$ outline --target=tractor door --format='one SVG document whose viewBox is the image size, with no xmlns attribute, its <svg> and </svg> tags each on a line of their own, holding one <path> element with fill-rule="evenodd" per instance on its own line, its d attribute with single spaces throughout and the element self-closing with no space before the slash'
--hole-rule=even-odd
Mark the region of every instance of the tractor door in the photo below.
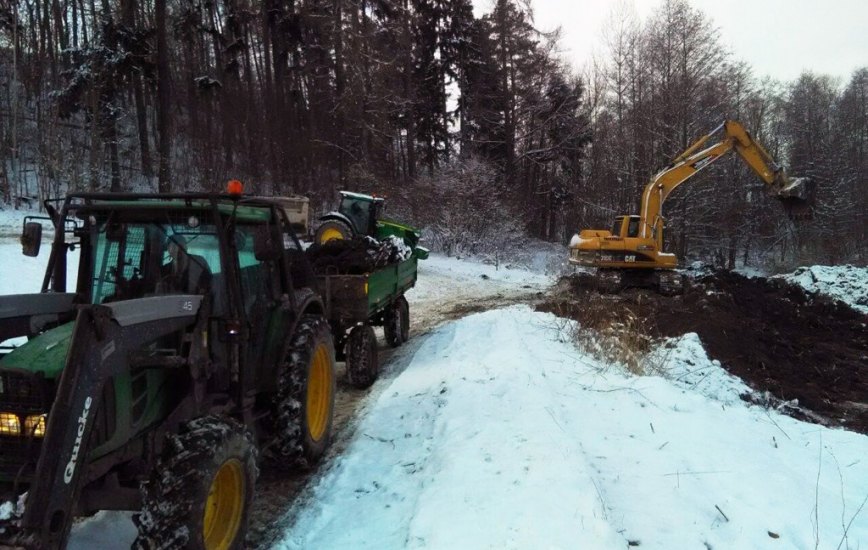
<svg viewBox="0 0 868 550">
<path fill-rule="evenodd" d="M 287 302 L 291 294 L 290 284 L 282 263 L 281 245 L 276 225 L 270 224 L 237 224 L 235 241 L 237 249 L 243 307 L 249 336 L 246 351 L 246 364 L 255 374 L 256 384 L 259 389 L 270 378 L 266 375 L 275 371 L 275 367 L 282 362 L 282 345 L 294 314 L 292 304 Z M 287 230 L 291 235 L 292 229 L 287 226 Z"/>
</svg>

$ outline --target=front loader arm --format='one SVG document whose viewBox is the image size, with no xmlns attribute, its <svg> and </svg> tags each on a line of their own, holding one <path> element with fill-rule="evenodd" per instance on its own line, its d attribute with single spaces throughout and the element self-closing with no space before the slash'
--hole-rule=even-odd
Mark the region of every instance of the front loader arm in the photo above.
<svg viewBox="0 0 868 550">
<path fill-rule="evenodd" d="M 30 488 L 20 528 L 10 541 L 0 541 L 0 545 L 11 544 L 28 548 L 51 549 L 64 547 L 71 527 L 76 503 L 84 483 L 85 462 L 89 454 L 95 419 L 102 405 L 100 397 L 104 386 L 112 377 L 130 370 L 129 355 L 143 345 L 163 336 L 172 334 L 195 324 L 203 296 L 174 295 L 144 298 L 102 305 L 83 306 L 79 309 L 69 351 L 49 417 L 41 454 L 37 466 L 38 474 Z"/>
<path fill-rule="evenodd" d="M 47 324 L 61 322 L 65 316 L 71 319 L 74 313 L 73 299 L 75 295 L 71 293 L 42 293 L 38 294 L 24 294 L 0 296 L 0 342 L 13 338 L 23 336 L 31 336 L 40 332 Z"/>
</svg>

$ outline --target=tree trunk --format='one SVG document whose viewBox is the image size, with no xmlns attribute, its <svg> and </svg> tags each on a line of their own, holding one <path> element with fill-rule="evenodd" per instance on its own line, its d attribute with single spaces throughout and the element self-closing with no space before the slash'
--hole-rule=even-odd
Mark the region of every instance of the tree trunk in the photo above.
<svg viewBox="0 0 868 550">
<path fill-rule="evenodd" d="M 171 106 L 168 55 L 166 12 L 166 0 L 155 0 L 155 15 L 157 50 L 157 129 L 159 137 L 158 155 L 159 159 L 158 182 L 158 190 L 162 193 L 172 192 L 170 165 L 171 146 L 172 142 L 170 119 L 170 110 Z"/>
</svg>

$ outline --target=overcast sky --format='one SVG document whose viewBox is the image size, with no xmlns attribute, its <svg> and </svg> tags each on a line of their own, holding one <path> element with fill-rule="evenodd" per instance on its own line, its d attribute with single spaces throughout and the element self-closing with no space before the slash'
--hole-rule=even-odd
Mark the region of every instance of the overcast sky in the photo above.
<svg viewBox="0 0 868 550">
<path fill-rule="evenodd" d="M 705 13 L 719 29 L 722 44 L 739 58 L 752 66 L 756 77 L 769 76 L 786 81 L 794 80 L 804 70 L 840 77 L 846 83 L 855 68 L 868 66 L 868 0 L 689 0 L 690 4 Z M 590 61 L 592 53 L 603 54 L 601 31 L 612 10 L 619 2 L 631 0 L 532 0 L 537 28 L 547 31 L 561 25 L 563 55 L 579 69 Z M 661 0 L 632 0 L 636 12 L 643 21 L 660 5 Z M 474 0 L 477 16 L 490 11 L 494 0 Z"/>
</svg>

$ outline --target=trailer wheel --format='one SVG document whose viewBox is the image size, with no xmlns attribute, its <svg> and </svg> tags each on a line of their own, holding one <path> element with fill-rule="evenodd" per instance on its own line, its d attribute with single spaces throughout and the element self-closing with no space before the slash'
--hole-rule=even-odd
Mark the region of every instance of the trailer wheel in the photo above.
<svg viewBox="0 0 868 550">
<path fill-rule="evenodd" d="M 378 357 L 376 336 L 372 327 L 368 325 L 360 325 L 352 328 L 347 341 L 347 351 L 346 370 L 349 383 L 355 387 L 361 389 L 369 387 L 376 380 L 378 373 Z"/>
<path fill-rule="evenodd" d="M 326 220 L 318 227 L 315 233 L 314 242 L 322 244 L 332 240 L 349 240 L 353 238 L 353 231 L 351 227 L 345 223 L 339 220 Z"/>
<path fill-rule="evenodd" d="M 317 462 L 329 445 L 331 436 L 336 388 L 335 375 L 335 353 L 332 334 L 328 322 L 319 315 L 306 315 L 301 320 L 293 337 L 280 375 L 279 388 L 273 411 L 274 447 L 275 463 L 281 466 L 308 468 Z"/>
<path fill-rule="evenodd" d="M 232 419 L 210 416 L 194 420 L 184 425 L 178 434 L 168 435 L 163 456 L 153 470 L 149 481 L 143 487 L 143 510 L 133 518 L 139 532 L 132 548 L 139 550 L 189 548 L 198 550 L 243 549 L 258 470 L 256 464 L 257 452 L 252 435 L 246 427 Z"/>
<path fill-rule="evenodd" d="M 391 347 L 398 347 L 409 339 L 409 305 L 404 295 L 398 297 L 389 309 L 384 316 L 384 330 L 386 339 Z"/>
<path fill-rule="evenodd" d="M 402 343 L 409 340 L 410 314 L 409 309 L 409 305 L 405 297 L 402 294 L 396 301 L 397 310 L 398 308 L 401 313 L 400 335 Z"/>
<path fill-rule="evenodd" d="M 399 347 L 403 342 L 402 334 L 403 318 L 404 313 L 397 300 L 396 300 L 383 315 L 383 324 L 385 337 L 388 344 L 394 348 Z"/>
</svg>

